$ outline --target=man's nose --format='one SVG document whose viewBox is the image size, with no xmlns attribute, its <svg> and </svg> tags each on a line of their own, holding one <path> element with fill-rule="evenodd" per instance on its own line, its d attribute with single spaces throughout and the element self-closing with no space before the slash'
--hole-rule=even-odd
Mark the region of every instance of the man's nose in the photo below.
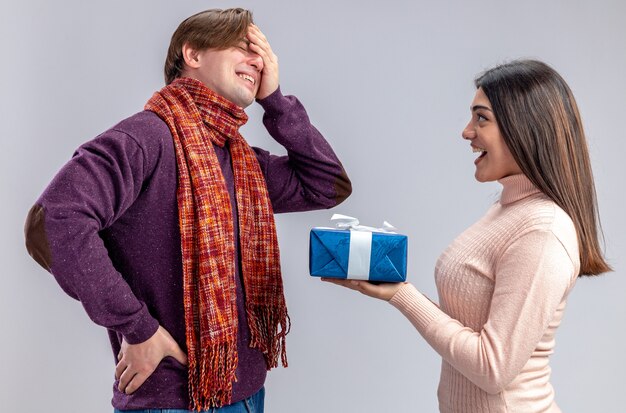
<svg viewBox="0 0 626 413">
<path fill-rule="evenodd" d="M 250 56 L 248 64 L 252 66 L 260 73 L 263 69 L 264 65 L 263 60 L 261 56 L 255 53 L 251 53 Z"/>
</svg>

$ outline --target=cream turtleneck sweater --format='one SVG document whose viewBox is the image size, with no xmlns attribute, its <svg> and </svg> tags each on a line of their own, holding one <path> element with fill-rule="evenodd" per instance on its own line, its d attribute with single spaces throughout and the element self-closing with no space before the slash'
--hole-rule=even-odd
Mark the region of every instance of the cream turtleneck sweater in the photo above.
<svg viewBox="0 0 626 413">
<path fill-rule="evenodd" d="M 499 180 L 503 187 L 500 201 L 495 203 L 482 218 L 459 236 L 441 255 L 436 265 L 435 276 L 440 302 L 439 307 L 409 284 L 405 284 L 389 301 L 406 316 L 425 339 L 443 358 L 438 397 L 441 412 L 467 413 L 480 412 L 561 412 L 554 400 L 554 391 L 550 383 L 549 355 L 553 353 L 555 329 L 560 325 L 567 296 L 576 281 L 579 270 L 579 253 L 575 228 L 569 216 L 530 182 L 524 175 L 514 175 Z"/>
</svg>

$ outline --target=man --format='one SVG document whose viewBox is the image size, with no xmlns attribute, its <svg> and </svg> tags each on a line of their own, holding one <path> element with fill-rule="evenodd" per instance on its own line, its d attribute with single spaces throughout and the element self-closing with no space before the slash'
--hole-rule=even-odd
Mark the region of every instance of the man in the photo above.
<svg viewBox="0 0 626 413">
<path fill-rule="evenodd" d="M 295 97 L 281 95 L 277 59 L 263 33 L 253 24 L 251 12 L 242 9 L 206 10 L 183 21 L 172 37 L 165 65 L 166 86 L 149 100 L 144 111 L 129 118 L 80 147 L 52 181 L 30 212 L 25 227 L 27 249 L 34 259 L 53 274 L 64 291 L 81 302 L 92 320 L 107 328 L 116 360 L 113 405 L 117 411 L 156 408 L 202 410 L 221 407 L 231 412 L 263 410 L 265 371 L 281 362 L 285 365 L 284 339 L 289 323 L 284 300 L 273 212 L 290 212 L 334 207 L 351 194 L 351 184 L 330 146 L 308 120 L 305 110 Z M 288 156 L 274 156 L 261 149 L 249 147 L 237 130 L 248 119 L 243 110 L 256 99 L 265 111 L 263 121 L 269 133 L 286 148 Z"/>
</svg>

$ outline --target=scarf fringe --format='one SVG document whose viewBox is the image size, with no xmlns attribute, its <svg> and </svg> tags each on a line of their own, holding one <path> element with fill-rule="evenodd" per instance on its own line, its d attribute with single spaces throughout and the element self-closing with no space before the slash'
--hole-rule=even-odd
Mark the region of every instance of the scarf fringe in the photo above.
<svg viewBox="0 0 626 413">
<path fill-rule="evenodd" d="M 201 349 L 199 361 L 194 358 L 189 358 L 189 371 L 188 376 L 189 382 L 190 410 L 195 411 L 199 411 L 208 410 L 213 407 L 220 407 L 231 403 L 232 384 L 236 379 L 235 375 L 238 359 L 236 342 L 227 342 L 223 343 L 212 344 L 205 348 Z"/>
<path fill-rule="evenodd" d="M 251 339 L 250 346 L 261 351 L 264 355 L 268 370 L 278 366 L 278 358 L 280 354 L 282 367 L 288 367 L 286 352 L 286 336 L 289 332 L 291 325 L 290 319 L 287 313 L 286 306 L 269 307 L 265 305 L 247 305 L 248 321 L 251 333 Z"/>
</svg>

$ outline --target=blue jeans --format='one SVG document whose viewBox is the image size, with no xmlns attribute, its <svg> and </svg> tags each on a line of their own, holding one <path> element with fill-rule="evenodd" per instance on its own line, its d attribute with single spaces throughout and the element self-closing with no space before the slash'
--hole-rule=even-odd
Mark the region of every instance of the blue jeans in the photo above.
<svg viewBox="0 0 626 413">
<path fill-rule="evenodd" d="M 265 391 L 263 387 L 257 393 L 244 400 L 219 408 L 212 408 L 201 413 L 264 413 L 264 399 Z M 182 409 L 155 409 L 133 410 L 121 410 L 115 409 L 113 413 L 194 413 L 190 411 Z"/>
</svg>

